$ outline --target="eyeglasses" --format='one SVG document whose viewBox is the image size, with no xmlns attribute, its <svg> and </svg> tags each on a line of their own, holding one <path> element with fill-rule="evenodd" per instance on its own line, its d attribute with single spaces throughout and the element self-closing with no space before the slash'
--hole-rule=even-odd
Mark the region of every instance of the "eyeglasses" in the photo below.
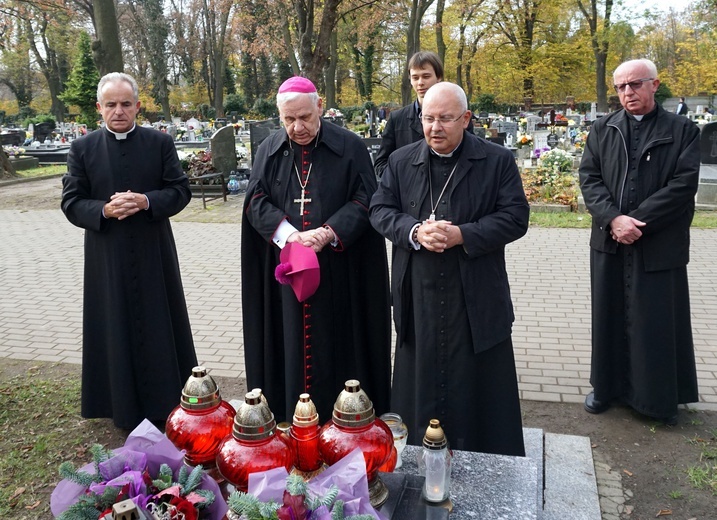
<svg viewBox="0 0 717 520">
<path fill-rule="evenodd" d="M 624 92 L 628 86 L 634 91 L 641 89 L 643 83 L 648 81 L 652 81 L 656 78 L 643 78 L 645 79 L 640 79 L 633 81 L 621 84 L 614 85 L 615 90 L 618 92 Z"/>
<path fill-rule="evenodd" d="M 431 125 L 435 123 L 435 122 L 439 122 L 441 126 L 447 127 L 458 121 L 462 119 L 465 113 L 461 115 L 454 119 L 449 116 L 444 116 L 437 118 L 433 116 L 427 116 L 422 114 L 420 118 L 423 124 Z"/>
</svg>

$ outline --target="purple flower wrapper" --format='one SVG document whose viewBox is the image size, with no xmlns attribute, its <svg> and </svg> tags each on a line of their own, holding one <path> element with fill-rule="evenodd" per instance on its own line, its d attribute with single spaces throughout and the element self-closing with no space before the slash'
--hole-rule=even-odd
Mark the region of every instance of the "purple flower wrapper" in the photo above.
<svg viewBox="0 0 717 520">
<path fill-rule="evenodd" d="M 386 516 L 374 509 L 370 504 L 365 462 L 362 451 L 357 448 L 338 462 L 313 478 L 308 483 L 308 487 L 313 495 L 325 496 L 333 484 L 339 489 L 337 499 L 344 500 L 344 516 L 363 514 L 369 514 L 380 520 L 387 520 Z M 283 467 L 249 475 L 248 492 L 263 502 L 267 502 L 271 500 L 282 503 L 286 482 L 287 472 Z M 312 513 L 311 520 L 330 520 L 332 515 L 324 508 L 319 508 Z"/>
<path fill-rule="evenodd" d="M 172 470 L 176 479 L 183 462 L 183 452 L 179 450 L 149 421 L 145 420 L 130 433 L 123 447 L 113 450 L 114 456 L 100 464 L 100 473 L 106 481 L 94 484 L 90 488 L 97 489 L 109 484 L 108 480 L 117 478 L 127 471 L 137 471 L 141 473 L 142 468 L 136 466 L 145 458 L 149 474 L 156 478 L 162 463 L 167 464 Z M 87 488 L 65 479 L 58 484 L 51 495 L 51 511 L 56 518 L 87 492 Z M 201 512 L 201 519 L 222 520 L 228 509 L 217 482 L 205 473 L 202 478 L 201 489 L 209 490 L 214 493 L 215 499 L 213 504 Z M 95 470 L 93 462 L 79 469 L 87 473 L 94 474 Z M 137 497 L 140 506 L 146 505 L 146 497 L 140 493 Z M 133 488 L 142 482 L 140 475 L 138 481 L 133 479 Z"/>
</svg>

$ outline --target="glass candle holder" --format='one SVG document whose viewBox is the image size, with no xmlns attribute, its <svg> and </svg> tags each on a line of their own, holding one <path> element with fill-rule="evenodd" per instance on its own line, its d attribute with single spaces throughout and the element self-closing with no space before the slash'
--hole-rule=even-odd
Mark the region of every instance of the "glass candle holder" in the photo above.
<svg viewBox="0 0 717 520">
<path fill-rule="evenodd" d="M 380 418 L 389 428 L 393 434 L 394 444 L 397 451 L 397 457 L 395 467 L 396 469 L 402 467 L 402 453 L 407 443 L 407 436 L 408 432 L 407 428 L 399 414 L 391 412 L 387 412 L 380 416 Z"/>
</svg>

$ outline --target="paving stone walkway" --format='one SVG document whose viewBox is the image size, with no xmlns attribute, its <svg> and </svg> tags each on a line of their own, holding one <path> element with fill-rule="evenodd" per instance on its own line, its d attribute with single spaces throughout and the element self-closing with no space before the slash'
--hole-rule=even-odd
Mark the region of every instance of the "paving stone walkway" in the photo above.
<svg viewBox="0 0 717 520">
<path fill-rule="evenodd" d="M 590 302 L 589 297 L 588 230 L 531 228 L 526 236 L 508 247 L 507 260 L 516 315 L 513 338 L 522 399 L 561 402 L 580 402 L 589 390 L 590 344 Z M 59 210 L 33 211 L 1 210 L 0 220 L 0 357 L 81 363 L 81 324 L 83 231 L 69 224 Z M 177 220 L 173 225 L 178 249 L 185 291 L 199 360 L 217 375 L 244 378 L 239 247 L 240 229 L 239 224 L 182 222 Z M 692 260 L 689 266 L 692 314 L 700 392 L 699 408 L 717 410 L 717 230 L 696 230 L 692 231 Z"/>
</svg>

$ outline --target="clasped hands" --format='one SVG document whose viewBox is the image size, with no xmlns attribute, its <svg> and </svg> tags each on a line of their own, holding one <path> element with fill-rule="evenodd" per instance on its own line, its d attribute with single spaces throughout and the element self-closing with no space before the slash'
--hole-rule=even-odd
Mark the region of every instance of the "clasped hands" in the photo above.
<svg viewBox="0 0 717 520">
<path fill-rule="evenodd" d="M 642 236 L 642 232 L 639 228 L 644 226 L 647 224 L 624 214 L 613 219 L 610 224 L 610 232 L 613 239 L 619 243 L 628 245 L 632 244 Z"/>
<path fill-rule="evenodd" d="M 105 218 L 116 218 L 122 220 L 140 211 L 148 208 L 148 202 L 147 198 L 144 194 L 128 191 L 124 192 L 118 192 L 111 196 L 109 201 L 104 206 L 104 214 Z"/>
<path fill-rule="evenodd" d="M 297 242 L 307 247 L 311 247 L 316 253 L 320 252 L 325 246 L 331 243 L 335 240 L 335 236 L 332 230 L 328 228 L 323 227 L 304 231 L 295 231 L 287 238 L 287 242 Z"/>
<path fill-rule="evenodd" d="M 463 244 L 462 232 L 458 226 L 454 225 L 449 221 L 441 220 L 426 220 L 417 228 L 417 239 L 420 245 L 429 251 L 436 252 L 442 252 L 455 246 Z"/>
</svg>

